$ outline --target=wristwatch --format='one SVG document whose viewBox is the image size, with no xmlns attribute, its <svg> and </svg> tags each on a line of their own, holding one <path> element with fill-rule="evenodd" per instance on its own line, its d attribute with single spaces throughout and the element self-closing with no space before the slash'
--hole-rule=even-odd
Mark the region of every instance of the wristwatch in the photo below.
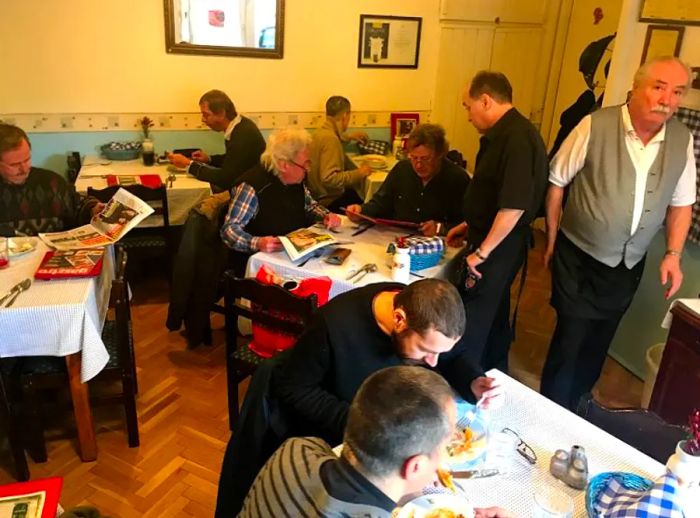
<svg viewBox="0 0 700 518">
<path fill-rule="evenodd" d="M 485 261 L 488 259 L 488 255 L 484 256 L 480 248 L 477 248 L 474 252 L 474 253 L 480 260 Z"/>
<path fill-rule="evenodd" d="M 680 257 L 681 255 L 681 251 L 672 249 L 667 249 L 664 255 L 676 256 Z"/>
</svg>

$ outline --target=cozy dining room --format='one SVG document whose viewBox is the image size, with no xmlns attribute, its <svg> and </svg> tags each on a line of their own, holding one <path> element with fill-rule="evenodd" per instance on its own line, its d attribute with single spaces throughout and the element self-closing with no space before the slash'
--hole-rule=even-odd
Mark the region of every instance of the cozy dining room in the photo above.
<svg viewBox="0 0 700 518">
<path fill-rule="evenodd" d="M 166 0 L 103 2 L 26 0 L 4 4 L 0 27 L 0 60 L 7 75 L 0 88 L 0 518 L 43 517 L 370 516 L 399 518 L 649 516 L 700 518 L 700 176 L 700 5 L 656 0 L 334 0 Z"/>
</svg>

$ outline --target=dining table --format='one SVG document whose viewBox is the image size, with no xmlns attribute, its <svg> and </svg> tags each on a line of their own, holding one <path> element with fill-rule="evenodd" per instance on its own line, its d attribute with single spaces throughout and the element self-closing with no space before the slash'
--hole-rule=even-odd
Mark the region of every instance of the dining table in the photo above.
<svg viewBox="0 0 700 518">
<path fill-rule="evenodd" d="M 478 478 L 455 478 L 461 493 L 473 507 L 502 507 L 517 518 L 535 516 L 534 494 L 550 488 L 562 492 L 572 498 L 574 509 L 572 518 L 584 518 L 588 516 L 586 509 L 586 492 L 569 486 L 556 478 L 549 471 L 551 457 L 560 449 L 569 452 L 574 444 L 583 447 L 588 462 L 589 480 L 596 475 L 606 472 L 627 472 L 636 474 L 653 481 L 666 473 L 665 466 L 659 462 L 543 396 L 510 376 L 496 369 L 492 369 L 486 373 L 497 380 L 504 392 L 497 408 L 482 411 L 480 418 L 484 419 L 490 436 L 507 428 L 517 434 L 536 454 L 535 465 L 531 464 L 515 451 L 511 452 L 511 468 L 504 473 Z M 407 496 L 401 504 L 425 494 L 450 493 L 447 489 L 430 486 L 419 493 Z M 474 465 L 473 470 L 489 469 L 488 460 L 481 465 Z M 490 439 L 487 435 L 487 457 Z"/>
<path fill-rule="evenodd" d="M 398 237 L 411 235 L 416 230 L 383 225 L 357 225 L 344 216 L 340 216 L 341 224 L 334 232 L 326 231 L 322 227 L 313 229 L 322 232 L 329 232 L 337 242 L 321 250 L 319 257 L 308 257 L 292 262 L 285 251 L 271 252 L 257 252 L 248 259 L 246 277 L 255 277 L 259 269 L 264 266 L 271 268 L 276 274 L 286 279 L 297 280 L 322 276 L 328 276 L 332 281 L 329 296 L 331 298 L 358 287 L 373 283 L 392 281 L 390 262 L 391 257 L 387 250 L 389 244 Z M 448 280 L 454 280 L 458 274 L 460 249 L 448 247 L 437 265 L 416 271 L 412 271 L 409 277 L 409 283 L 424 278 L 438 278 Z M 349 248 L 351 253 L 341 265 L 334 265 L 323 261 L 328 254 L 337 247 Z M 376 265 L 376 270 L 361 277 L 360 269 L 367 264 Z M 357 274 L 352 278 L 348 278 L 353 274 Z"/>
<path fill-rule="evenodd" d="M 372 169 L 371 174 L 365 178 L 360 187 L 358 192 L 365 203 L 371 200 L 374 195 L 379 189 L 386 179 L 389 172 L 398 161 L 393 155 L 384 155 L 380 157 L 383 161 L 377 159 L 377 155 L 367 155 L 353 154 L 348 156 L 357 167 L 367 163 Z M 362 158 L 368 156 L 376 158 L 372 160 L 366 160 Z"/>
<path fill-rule="evenodd" d="M 100 157 L 88 155 L 84 160 L 75 184 L 77 191 L 84 195 L 89 187 L 96 189 L 105 189 L 108 185 L 108 177 L 112 175 L 119 177 L 136 177 L 142 175 L 158 175 L 167 188 L 169 215 L 169 221 L 171 225 L 183 225 L 191 209 L 212 194 L 210 183 L 202 181 L 187 173 L 185 169 L 177 168 L 170 164 L 155 164 L 151 166 L 144 165 L 141 159 L 127 160 L 109 160 Z M 163 226 L 162 217 L 154 215 L 141 222 L 138 227 L 152 227 Z"/>
<path fill-rule="evenodd" d="M 83 461 L 95 460 L 97 456 L 97 447 L 87 382 L 98 374 L 107 364 L 109 356 L 101 335 L 108 308 L 111 283 L 114 277 L 114 263 L 113 250 L 110 246 L 105 251 L 101 273 L 96 277 L 43 280 L 34 280 L 34 274 L 49 248 L 38 238 L 24 238 L 32 244 L 32 249 L 10 258 L 10 266 L 0 271 L 0 296 L 25 279 L 31 279 L 31 284 L 27 290 L 20 293 L 11 307 L 0 306 L 0 357 L 5 358 L 36 356 L 52 356 L 65 358 L 78 437 L 79 453 Z"/>
</svg>

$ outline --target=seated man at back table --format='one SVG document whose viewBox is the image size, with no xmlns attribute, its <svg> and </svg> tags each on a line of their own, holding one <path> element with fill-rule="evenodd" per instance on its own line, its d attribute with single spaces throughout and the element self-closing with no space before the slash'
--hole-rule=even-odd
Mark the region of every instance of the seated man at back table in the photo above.
<svg viewBox="0 0 700 518">
<path fill-rule="evenodd" d="M 355 188 L 360 186 L 361 182 L 372 173 L 371 167 L 364 165 L 356 167 L 346 155 L 343 148 L 343 140 L 367 140 L 367 135 L 363 132 L 358 132 L 346 135 L 351 115 L 351 104 L 347 98 L 340 96 L 331 96 L 326 103 L 326 120 L 323 125 L 314 132 L 310 149 L 311 155 L 311 169 L 308 177 L 307 184 L 313 196 L 322 204 L 334 212 L 338 212 L 340 208 L 352 204 L 361 203 L 361 199 Z"/>
<path fill-rule="evenodd" d="M 414 128 L 407 139 L 408 159 L 399 161 L 391 170 L 383 184 L 370 201 L 361 205 L 350 205 L 346 213 L 351 220 L 357 222 L 363 221 L 356 214 L 360 213 L 367 216 L 420 223 L 419 231 L 424 235 L 430 236 L 442 234 L 462 221 L 461 207 L 464 195 L 470 180 L 465 170 L 446 159 L 449 146 L 443 128 L 436 124 L 420 124 Z"/>
<path fill-rule="evenodd" d="M 95 199 L 82 197 L 76 193 L 74 186 L 70 184 L 61 176 L 49 170 L 31 167 L 31 145 L 25 132 L 17 126 L 0 123 L 0 234 L 14 235 L 15 231 L 34 236 L 40 232 L 53 232 L 66 230 L 89 222 L 92 216 L 100 211 L 105 206 Z"/>
<path fill-rule="evenodd" d="M 233 102 L 222 90 L 212 90 L 205 93 L 199 100 L 202 122 L 212 130 L 224 133 L 226 154 L 208 156 L 203 150 L 194 151 L 191 159 L 181 154 L 171 153 L 168 157 L 171 163 L 177 167 L 187 167 L 189 173 L 203 181 L 209 182 L 220 190 L 229 190 L 243 173 L 257 164 L 266 146 L 264 138 L 256 125 L 252 120 L 237 113 Z"/>
<path fill-rule="evenodd" d="M 319 309 L 287 358 L 272 372 L 271 393 L 288 422 L 293 435 L 315 435 L 336 444 L 341 441 L 350 403 L 361 383 L 373 372 L 386 367 L 404 364 L 421 365 L 437 369 L 461 397 L 468 399 L 484 397 L 484 405 L 501 392 L 499 386 L 468 360 L 463 350 L 455 350 L 454 346 L 464 332 L 466 319 L 463 305 L 456 289 L 448 282 L 436 279 L 423 279 L 407 286 L 396 283 L 376 283 L 339 295 Z"/>
<path fill-rule="evenodd" d="M 342 451 L 339 458 L 334 454 L 330 445 L 321 439 L 311 437 L 290 439 L 279 448 L 259 473 L 245 501 L 240 517 L 353 516 L 388 518 L 401 500 L 437 481 L 437 470 L 446 457 L 446 448 L 455 430 L 456 408 L 450 387 L 441 376 L 426 369 L 413 366 L 395 366 L 375 372 L 362 383 L 350 406 Z M 508 518 L 508 514 L 500 508 L 475 509 L 476 518 Z"/>
</svg>

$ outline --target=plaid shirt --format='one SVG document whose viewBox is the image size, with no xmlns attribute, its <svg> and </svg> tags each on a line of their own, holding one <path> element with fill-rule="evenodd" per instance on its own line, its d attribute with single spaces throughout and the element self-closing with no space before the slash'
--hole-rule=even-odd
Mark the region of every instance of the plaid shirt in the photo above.
<svg viewBox="0 0 700 518">
<path fill-rule="evenodd" d="M 228 247 L 241 252 L 254 252 L 258 250 L 258 243 L 261 236 L 253 236 L 244 230 L 247 225 L 258 213 L 259 205 L 255 190 L 249 184 L 242 182 L 233 189 L 228 213 L 220 232 L 223 241 Z M 304 184 L 304 207 L 307 214 L 311 214 L 321 221 L 330 212 L 315 201 Z"/>
<path fill-rule="evenodd" d="M 700 171 L 700 111 L 682 107 L 676 112 L 676 118 L 685 124 L 690 130 L 693 135 L 694 143 L 694 152 L 698 171 Z M 700 245 L 700 204 L 697 200 L 693 207 L 693 217 L 691 227 L 688 236 L 688 240 L 696 244 Z M 700 175 L 696 176 L 697 196 L 696 200 L 700 198 Z"/>
</svg>

